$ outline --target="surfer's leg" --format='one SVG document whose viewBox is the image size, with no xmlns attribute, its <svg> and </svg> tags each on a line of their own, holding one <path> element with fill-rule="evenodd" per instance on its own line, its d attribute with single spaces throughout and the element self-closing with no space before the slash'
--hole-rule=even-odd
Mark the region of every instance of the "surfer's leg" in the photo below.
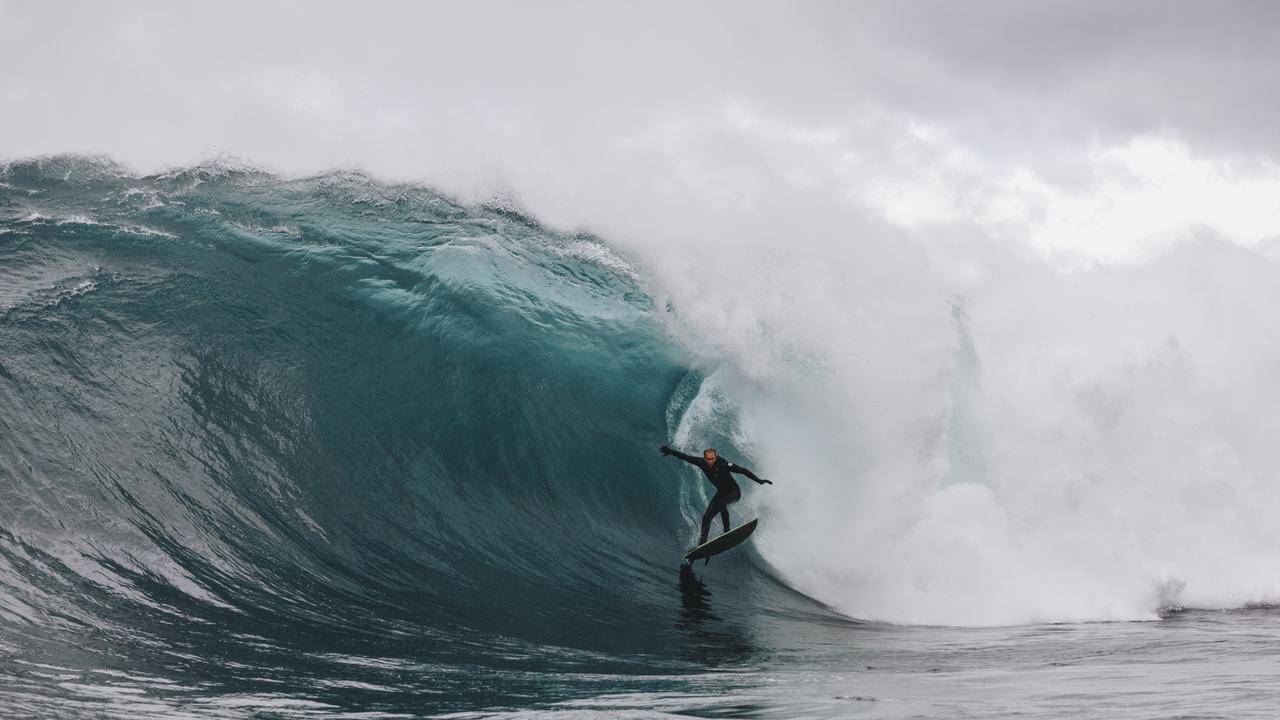
<svg viewBox="0 0 1280 720">
<path fill-rule="evenodd" d="M 702 518 L 700 537 L 698 544 L 700 545 L 706 542 L 709 532 L 710 524 L 715 515 L 719 514 L 723 514 L 726 524 L 724 529 L 728 529 L 727 521 L 726 498 L 721 493 L 717 492 L 710 501 Z"/>
<path fill-rule="evenodd" d="M 730 519 L 728 509 L 729 505 L 738 501 L 741 497 L 739 493 L 735 492 L 724 497 L 723 500 L 720 513 L 723 525 L 723 531 L 727 533 L 730 529 Z"/>
<path fill-rule="evenodd" d="M 708 506 L 702 518 L 699 539 L 697 544 L 700 545 L 706 542 L 709 532 L 710 524 L 711 520 L 714 515 L 714 510 L 716 507 L 716 498 L 713 497 Z"/>
</svg>

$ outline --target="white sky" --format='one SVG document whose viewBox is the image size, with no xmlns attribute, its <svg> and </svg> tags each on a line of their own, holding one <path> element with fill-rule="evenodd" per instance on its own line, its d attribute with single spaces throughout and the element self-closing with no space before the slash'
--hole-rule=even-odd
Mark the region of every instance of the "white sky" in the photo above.
<svg viewBox="0 0 1280 720">
<path fill-rule="evenodd" d="M 747 213 L 780 201 L 811 203 L 813 213 L 840 206 L 912 232 L 958 229 L 957 233 L 1023 241 L 1048 254 L 1087 259 L 1132 260 L 1187 237 L 1212 235 L 1251 245 L 1280 239 L 1280 135 L 1273 130 L 1280 105 L 1280 6 L 1265 2 L 773 3 L 320 3 L 0 2 L 0 159 L 63 152 L 103 153 L 143 171 L 229 154 L 286 173 L 356 166 L 387 179 L 422 180 L 456 193 L 508 188 L 553 222 L 624 225 L 655 198 L 675 196 L 704 214 Z"/>
</svg>

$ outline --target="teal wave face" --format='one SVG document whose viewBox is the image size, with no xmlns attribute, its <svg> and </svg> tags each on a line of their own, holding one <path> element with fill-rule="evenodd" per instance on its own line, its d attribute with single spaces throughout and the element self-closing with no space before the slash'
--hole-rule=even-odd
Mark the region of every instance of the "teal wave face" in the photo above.
<svg viewBox="0 0 1280 720">
<path fill-rule="evenodd" d="M 56 611 L 83 629 L 158 632 L 172 645 L 223 660 L 253 652 L 233 637 L 282 638 L 310 653 L 394 645 L 417 661 L 493 663 L 518 643 L 664 658 L 687 634 L 671 617 L 705 589 L 675 572 L 690 531 L 679 501 L 679 475 L 655 451 L 666 438 L 673 391 L 691 375 L 667 341 L 638 275 L 597 238 L 553 232 L 507 209 L 463 206 L 421 187 L 384 186 L 350 173 L 290 181 L 251 170 L 205 167 L 140 178 L 102 161 L 54 158 L 8 165 L 0 176 L 0 394 L 3 551 L 12 587 L 43 643 L 67 638 L 38 618 Z M 724 563 L 766 593 L 771 582 L 742 557 Z"/>
</svg>

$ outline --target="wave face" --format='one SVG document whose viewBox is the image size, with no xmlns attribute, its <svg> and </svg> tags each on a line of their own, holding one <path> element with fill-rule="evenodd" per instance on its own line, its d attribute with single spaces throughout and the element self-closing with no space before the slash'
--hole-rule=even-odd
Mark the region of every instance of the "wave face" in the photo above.
<svg viewBox="0 0 1280 720">
<path fill-rule="evenodd" d="M 657 454 L 702 382 L 670 344 L 642 283 L 622 258 L 593 238 L 553 233 L 509 209 L 464 207 L 422 188 L 382 186 L 348 173 L 291 182 L 251 170 L 212 166 L 138 178 L 106 162 L 67 157 L 11 164 L 0 177 L 0 484 L 0 607 L 9 646 L 25 648 L 27 662 L 62 667 L 73 657 L 122 672 L 205 672 L 255 698 L 265 678 L 291 670 L 313 685 L 369 667 L 423 674 L 436 709 L 498 702 L 533 682 L 518 673 L 577 667 L 586 652 L 596 667 L 686 668 L 701 662 L 678 623 L 681 612 L 701 612 L 702 582 L 675 571 L 704 498 L 698 479 Z M 746 614 L 758 603 L 820 613 L 816 605 L 786 592 L 745 553 L 717 563 L 747 589 L 735 613 Z M 497 684 L 493 667 L 517 674 Z"/>
<path fill-rule="evenodd" d="M 0 184 L 0 703 L 14 715 L 299 714 L 331 707 L 424 713 L 533 704 L 629 689 L 656 697 L 700 673 L 841 646 L 827 637 L 851 617 L 909 625 L 998 626 L 1024 623 L 1155 619 L 1180 608 L 1232 608 L 1279 603 L 1280 486 L 1276 485 L 1280 346 L 1267 309 L 1280 304 L 1277 264 L 1256 252 L 1208 242 L 1190 244 L 1146 265 L 1063 274 L 999 254 L 969 259 L 987 278 L 956 299 L 937 262 L 896 236 L 830 246 L 800 236 L 789 249 L 756 244 L 620 251 L 589 235 L 552 231 L 505 205 L 465 206 L 419 186 L 387 186 L 349 172 L 295 180 L 220 164 L 139 177 L 103 160 L 57 157 L 4 165 Z M 749 487 L 734 519 L 764 518 L 752 545 L 696 572 L 676 569 L 707 497 L 699 474 L 654 452 L 664 440 L 692 449 L 708 444 L 780 481 L 768 490 Z M 135 683 L 104 701 L 116 677 Z"/>
</svg>

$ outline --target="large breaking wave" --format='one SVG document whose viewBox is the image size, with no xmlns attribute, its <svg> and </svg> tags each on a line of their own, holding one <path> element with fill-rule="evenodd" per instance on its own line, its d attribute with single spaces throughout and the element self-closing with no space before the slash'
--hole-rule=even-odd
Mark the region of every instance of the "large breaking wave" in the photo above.
<svg viewBox="0 0 1280 720">
<path fill-rule="evenodd" d="M 716 294 L 745 275 L 727 256 L 685 272 L 586 234 L 556 232 L 503 204 L 463 205 L 422 187 L 383 185 L 351 172 L 296 180 L 219 164 L 141 177 L 104 161 L 62 157 L 10 163 L 0 177 L 0 606 L 12 643 L 55 643 L 82 635 L 108 646 L 160 647 L 175 657 L 228 657 L 255 647 L 411 657 L 425 664 L 551 662 L 563 648 L 662 667 L 701 659 L 679 619 L 703 614 L 707 587 L 674 563 L 691 538 L 705 496 L 698 476 L 656 454 L 657 444 L 711 445 L 777 479 L 734 511 L 765 516 L 754 549 L 717 560 L 717 617 L 728 620 L 734 647 L 749 655 L 761 626 L 833 617 L 804 593 L 849 616 L 905 623 L 974 624 L 1149 618 L 1180 606 L 1227 607 L 1280 600 L 1280 511 L 1272 410 L 1280 398 L 1280 340 L 1264 320 L 1277 301 L 1274 264 L 1257 254 L 1210 243 L 1189 246 L 1150 266 L 1061 275 L 1018 264 L 957 296 L 926 256 L 885 241 L 815 254 L 804 246 L 752 248 L 754 291 Z M 451 692 L 479 691 L 475 672 Z"/>
<path fill-rule="evenodd" d="M 384 657 L 390 649 L 421 664 L 514 663 L 527 652 L 555 656 L 559 647 L 611 656 L 665 658 L 681 637 L 670 621 L 684 591 L 701 592 L 700 581 L 676 571 L 703 496 L 696 477 L 663 462 L 656 449 L 680 423 L 702 382 L 664 332 L 643 283 L 624 259 L 593 237 L 554 233 L 508 208 L 461 206 L 423 188 L 381 186 L 353 173 L 289 181 L 251 170 L 211 166 L 140 178 L 102 161 L 55 158 L 9 165 L 2 175 L 0 293 L 0 612 L 18 644 L 58 643 L 85 636 L 123 647 L 153 644 L 159 654 L 201 658 L 224 642 L 239 649 L 288 639 L 287 646 Z M 790 599 L 745 555 L 718 563 L 763 591 Z M 482 676 L 468 674 L 453 689 L 495 693 Z"/>
</svg>

